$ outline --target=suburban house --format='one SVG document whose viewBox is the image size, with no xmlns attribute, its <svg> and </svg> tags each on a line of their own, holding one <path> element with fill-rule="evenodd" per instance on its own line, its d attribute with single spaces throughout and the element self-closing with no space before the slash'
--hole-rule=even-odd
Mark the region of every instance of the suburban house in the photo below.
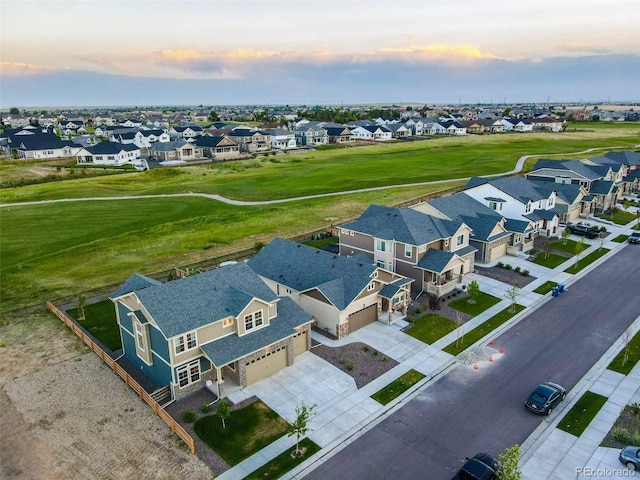
<svg viewBox="0 0 640 480">
<path fill-rule="evenodd" d="M 278 150 L 286 150 L 293 149 L 297 148 L 296 138 L 294 132 L 287 130 L 278 128 L 266 131 L 269 133 L 271 141 L 271 148 Z"/>
<path fill-rule="evenodd" d="M 195 144 L 185 141 L 170 141 L 172 142 L 160 143 L 158 142 L 152 145 L 149 149 L 149 156 L 157 161 L 161 164 L 173 164 L 180 163 L 192 160 L 202 159 L 204 157 L 202 148 Z"/>
<path fill-rule="evenodd" d="M 141 154 L 140 148 L 134 144 L 123 144 L 112 142 L 101 142 L 95 145 L 82 148 L 76 155 L 77 165 L 92 165 L 121 166 L 127 164 L 133 165 L 139 162 Z"/>
<path fill-rule="evenodd" d="M 540 188 L 535 184 L 520 176 L 493 178 L 474 177 L 470 179 L 464 188 L 464 192 L 476 200 L 508 218 L 530 221 L 536 225 L 536 232 L 545 236 L 554 236 L 558 235 L 559 216 L 556 210 L 556 191 Z"/>
<path fill-rule="evenodd" d="M 402 139 L 410 137 L 412 134 L 411 129 L 404 124 L 398 123 L 391 124 L 385 125 L 392 133 L 392 137 L 396 139 Z"/>
<path fill-rule="evenodd" d="M 475 262 L 485 264 L 494 262 L 508 253 L 508 247 L 514 247 L 513 240 L 515 235 L 506 228 L 506 218 L 494 210 L 479 202 L 463 192 L 419 203 L 410 207 L 432 216 L 439 218 L 461 222 L 470 227 L 471 231 L 469 238 L 469 244 L 476 249 L 475 256 Z"/>
<path fill-rule="evenodd" d="M 609 152 L 602 156 L 594 157 L 585 160 L 585 163 L 602 167 L 610 166 L 613 172 L 617 172 L 615 181 L 620 193 L 632 193 L 640 190 L 640 153 L 631 151 L 622 151 L 618 152 Z"/>
<path fill-rule="evenodd" d="M 442 129 L 438 129 L 436 133 L 457 136 L 462 136 L 467 134 L 466 127 L 457 121 L 450 120 L 448 121 L 444 121 L 438 122 L 441 128 Z"/>
<path fill-rule="evenodd" d="M 503 123 L 501 119 L 480 119 L 476 121 L 483 126 L 483 133 L 493 134 L 494 133 L 500 133 L 504 132 L 505 128 Z"/>
<path fill-rule="evenodd" d="M 529 121 L 533 126 L 533 130 L 543 130 L 555 132 L 559 132 L 564 131 L 565 127 L 564 121 L 560 120 L 550 117 L 538 117 L 536 118 L 530 118 Z"/>
<path fill-rule="evenodd" d="M 122 342 L 123 354 L 160 387 L 168 386 L 173 399 L 178 399 L 204 387 L 208 380 L 219 385 L 228 381 L 244 388 L 293 364 L 296 356 L 309 350 L 311 317 L 288 297 L 279 297 L 243 262 L 164 283 L 136 274 L 131 277 L 110 297 L 114 304 Z"/>
<path fill-rule="evenodd" d="M 504 131 L 510 132 L 512 131 L 514 132 L 529 133 L 533 131 L 533 125 L 527 120 L 515 118 L 503 118 L 502 123 L 504 127 Z"/>
<path fill-rule="evenodd" d="M 554 183 L 575 184 L 581 185 L 594 198 L 594 210 L 605 211 L 615 205 L 618 195 L 618 184 L 622 184 L 626 169 L 618 164 L 610 164 L 598 165 L 577 160 L 555 160 L 539 159 L 532 170 L 526 175 L 528 179 L 545 181 Z"/>
<path fill-rule="evenodd" d="M 201 148 L 204 156 L 215 159 L 230 159 L 239 157 L 240 153 L 239 147 L 233 141 L 226 137 L 222 136 L 216 136 L 204 135 L 197 138 L 195 145 Z"/>
<path fill-rule="evenodd" d="M 411 279 L 375 266 L 368 256 L 346 257 L 277 237 L 247 263 L 278 296 L 287 296 L 313 317 L 316 326 L 340 338 L 345 336 L 366 325 L 379 320 L 389 324 L 406 317 L 407 309 L 411 301 Z"/>
<path fill-rule="evenodd" d="M 61 141 L 52 131 L 48 129 L 44 131 L 38 127 L 25 127 L 13 132 L 5 132 L 7 135 L 7 149 L 19 159 L 46 159 L 66 157 L 72 157 L 80 150 L 80 146 L 70 141 Z"/>
<path fill-rule="evenodd" d="M 339 127 L 328 127 L 326 128 L 328 139 L 330 144 L 346 144 L 353 143 L 354 139 L 353 135 L 351 131 L 348 127 L 341 126 Z"/>
<path fill-rule="evenodd" d="M 321 145 L 325 145 L 329 143 L 329 137 L 326 128 L 316 123 L 310 123 L 301 124 L 295 127 L 294 133 L 298 147 L 311 147 Z"/>
<path fill-rule="evenodd" d="M 194 125 L 186 126 L 181 126 L 175 125 L 170 128 L 169 133 L 171 140 L 178 140 L 193 141 L 197 137 L 203 134 L 203 129 L 199 126 Z"/>
<path fill-rule="evenodd" d="M 153 144 L 157 142 L 166 143 L 170 141 L 170 135 L 166 132 L 161 129 L 141 129 L 134 135 L 134 143 L 142 149 L 147 149 Z"/>
<path fill-rule="evenodd" d="M 354 138 L 364 140 L 383 141 L 387 141 L 393 138 L 391 130 L 385 125 L 367 125 L 365 126 L 357 126 L 350 129 L 354 137 Z"/>
<path fill-rule="evenodd" d="M 484 125 L 477 120 L 465 120 L 458 122 L 465 127 L 468 134 L 480 134 L 484 133 Z"/>
<path fill-rule="evenodd" d="M 271 141 L 270 134 L 265 131 L 255 130 L 247 128 L 235 128 L 228 133 L 227 136 L 229 138 L 238 145 L 240 152 L 249 153 L 268 151 L 271 149 Z"/>
<path fill-rule="evenodd" d="M 405 121 L 404 125 L 411 130 L 412 134 L 417 136 L 425 134 L 424 129 L 425 125 L 421 118 L 412 118 Z"/>
<path fill-rule="evenodd" d="M 356 221 L 339 226 L 340 255 L 353 256 L 365 254 L 379 267 L 415 280 L 412 288 L 414 292 L 426 292 L 440 296 L 454 290 L 464 279 L 465 274 L 473 271 L 475 248 L 469 244 L 471 228 L 461 221 L 451 220 L 435 217 L 411 208 L 393 208 L 371 204 Z"/>
</svg>

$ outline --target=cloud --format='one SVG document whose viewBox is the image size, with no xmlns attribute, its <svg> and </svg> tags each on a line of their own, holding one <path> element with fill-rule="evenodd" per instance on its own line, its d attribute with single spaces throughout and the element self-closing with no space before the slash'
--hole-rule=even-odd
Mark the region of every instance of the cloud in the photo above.
<svg viewBox="0 0 640 480">
<path fill-rule="evenodd" d="M 1 75 L 14 76 L 35 75 L 55 71 L 55 69 L 51 67 L 31 64 L 23 63 L 2 61 L 0 64 L 0 71 Z"/>
<path fill-rule="evenodd" d="M 494 54 L 482 52 L 476 47 L 472 45 L 447 45 L 441 44 L 439 45 L 434 45 L 399 48 L 384 48 L 379 51 L 383 54 L 397 55 L 416 60 L 445 60 L 447 61 L 463 59 L 468 60 L 497 59 L 500 58 Z"/>
</svg>

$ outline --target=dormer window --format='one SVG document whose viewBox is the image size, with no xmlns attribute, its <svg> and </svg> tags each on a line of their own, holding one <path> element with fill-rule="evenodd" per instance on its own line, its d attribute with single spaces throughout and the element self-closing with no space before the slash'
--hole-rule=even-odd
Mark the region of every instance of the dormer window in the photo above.
<svg viewBox="0 0 640 480">
<path fill-rule="evenodd" d="M 263 315 L 261 310 L 260 310 L 252 314 L 249 314 L 244 317 L 245 325 L 245 330 L 248 331 L 252 329 L 263 325 Z"/>
<path fill-rule="evenodd" d="M 367 289 L 369 291 L 373 291 L 375 288 L 375 284 L 374 282 L 370 282 L 372 283 L 368 284 Z"/>
</svg>

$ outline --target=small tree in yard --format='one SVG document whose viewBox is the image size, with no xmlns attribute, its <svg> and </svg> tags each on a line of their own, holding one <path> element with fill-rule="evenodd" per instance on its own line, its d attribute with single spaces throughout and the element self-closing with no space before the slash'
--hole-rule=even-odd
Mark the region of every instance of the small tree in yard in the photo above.
<svg viewBox="0 0 640 480">
<path fill-rule="evenodd" d="M 562 233 L 561 235 L 563 240 L 563 245 L 566 245 L 568 239 L 571 234 L 571 232 L 569 228 L 565 228 Z"/>
<path fill-rule="evenodd" d="M 430 310 L 435 311 L 439 310 L 441 308 L 439 299 L 436 295 L 432 294 L 430 295 L 429 296 L 428 305 Z"/>
<path fill-rule="evenodd" d="M 511 305 L 509 310 L 510 312 L 514 312 L 517 299 L 519 297 L 520 291 L 517 281 L 514 281 L 512 285 L 506 292 L 506 297 L 511 301 Z"/>
<path fill-rule="evenodd" d="M 217 409 L 217 416 L 221 419 L 223 428 L 226 428 L 225 420 L 230 417 L 231 413 L 231 404 L 226 400 L 224 399 L 219 401 Z"/>
<path fill-rule="evenodd" d="M 584 237 L 581 237 L 579 241 L 576 243 L 575 248 L 576 259 L 575 268 L 577 268 L 579 263 L 581 253 L 583 252 L 586 247 L 584 239 Z"/>
<path fill-rule="evenodd" d="M 498 472 L 498 478 L 501 480 L 521 480 L 522 473 L 519 466 L 519 461 L 521 454 L 520 446 L 517 444 L 512 447 L 507 448 L 505 452 L 500 454 L 499 458 L 501 466 Z"/>
<path fill-rule="evenodd" d="M 290 426 L 288 430 L 288 436 L 296 435 L 296 448 L 292 455 L 298 457 L 305 453 L 299 449 L 299 444 L 300 439 L 307 434 L 309 428 L 308 425 L 309 420 L 315 415 L 316 404 L 308 406 L 303 402 L 295 408 L 296 418 L 294 422 Z"/>
<path fill-rule="evenodd" d="M 464 323 L 461 315 L 460 312 L 456 312 L 456 314 L 455 323 L 459 326 L 456 330 L 457 334 L 456 341 L 456 346 L 457 348 L 460 344 L 464 342 L 464 332 L 463 327 L 462 329 Z"/>
<path fill-rule="evenodd" d="M 78 297 L 77 303 L 77 307 L 79 315 L 78 316 L 78 320 L 85 320 L 85 315 L 84 308 L 86 304 L 86 298 L 83 294 L 79 294 Z"/>
<path fill-rule="evenodd" d="M 477 281 L 476 280 L 472 280 L 468 285 L 467 290 L 469 297 L 470 297 L 468 301 L 470 303 L 474 303 L 476 302 L 476 298 L 480 292 L 480 287 Z"/>
<path fill-rule="evenodd" d="M 545 253 L 545 259 L 547 259 L 551 249 L 551 243 L 549 237 L 545 237 L 541 239 L 541 241 L 543 250 Z"/>
</svg>

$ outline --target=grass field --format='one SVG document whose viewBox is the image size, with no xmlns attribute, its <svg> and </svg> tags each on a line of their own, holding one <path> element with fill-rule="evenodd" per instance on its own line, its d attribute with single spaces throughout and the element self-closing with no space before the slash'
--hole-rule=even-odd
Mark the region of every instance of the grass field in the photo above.
<svg viewBox="0 0 640 480">
<path fill-rule="evenodd" d="M 604 405 L 608 399 L 607 397 L 588 391 L 583 394 L 583 395 L 574 405 L 568 413 L 558 422 L 557 428 L 576 436 L 579 437 Z"/>
<path fill-rule="evenodd" d="M 464 182 L 454 184 L 404 187 L 261 206 L 235 206 L 197 197 L 165 198 L 72 202 L 4 207 L 0 209 L 0 290 L 0 313 L 107 285 L 118 285 L 135 272 L 149 275 L 252 247 L 258 242 L 267 243 L 275 236 L 292 237 L 342 223 L 357 217 L 370 204 L 396 205 Z M 320 151 L 182 169 L 158 169 L 142 173 L 122 174 L 62 181 L 0 190 L 0 203 L 55 199 L 197 192 L 215 193 L 235 199 L 256 200 L 287 198 L 386 185 L 402 184 L 493 173 L 512 169 L 520 155 L 530 154 L 561 158 L 581 158 L 568 153 L 596 147 L 627 147 L 639 142 L 640 124 L 605 126 L 588 124 L 590 130 L 555 134 L 474 136 Z M 2 164 L 13 178 L 20 178 L 19 166 Z M 35 167 L 30 164 L 21 166 L 27 171 Z"/>
</svg>

